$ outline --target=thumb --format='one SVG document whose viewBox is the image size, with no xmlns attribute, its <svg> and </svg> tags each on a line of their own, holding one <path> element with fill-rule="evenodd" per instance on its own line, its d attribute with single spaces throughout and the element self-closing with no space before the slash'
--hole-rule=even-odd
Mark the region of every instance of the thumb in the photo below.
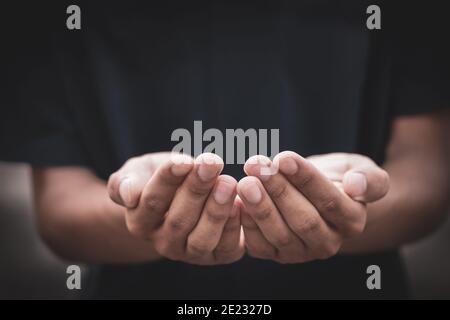
<svg viewBox="0 0 450 320">
<path fill-rule="evenodd" d="M 387 193 L 389 189 L 389 176 L 387 172 L 374 164 L 363 166 L 351 169 L 344 174 L 343 185 L 344 190 L 349 196 L 355 200 L 368 203 L 376 201 L 384 197 Z"/>
<path fill-rule="evenodd" d="M 130 209 L 135 208 L 138 204 L 142 191 L 147 183 L 151 176 L 150 174 L 144 174 L 146 173 L 140 175 L 130 174 L 126 176 L 120 181 L 118 191 L 119 189 L 119 195 L 122 202 L 124 206 Z"/>
<path fill-rule="evenodd" d="M 138 204 L 142 191 L 152 175 L 152 170 L 146 169 L 136 166 L 137 167 L 127 168 L 127 170 L 120 170 L 109 177 L 107 188 L 110 198 L 116 203 L 129 209 L 135 208 Z"/>
</svg>

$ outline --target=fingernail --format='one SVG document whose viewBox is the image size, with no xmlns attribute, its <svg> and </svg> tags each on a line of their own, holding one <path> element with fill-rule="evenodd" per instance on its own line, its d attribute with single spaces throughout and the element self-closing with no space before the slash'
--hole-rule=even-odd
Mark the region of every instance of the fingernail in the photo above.
<svg viewBox="0 0 450 320">
<path fill-rule="evenodd" d="M 282 171 L 287 174 L 290 175 L 292 175 L 296 173 L 298 169 L 298 168 L 297 164 L 295 160 L 289 157 L 286 158 L 280 161 L 280 166 Z"/>
<path fill-rule="evenodd" d="M 214 177 L 216 177 L 218 172 L 217 167 L 213 165 L 210 165 L 203 163 L 199 165 L 198 172 L 199 177 L 203 182 L 207 182 L 211 181 Z"/>
<path fill-rule="evenodd" d="M 193 167 L 189 164 L 185 164 L 182 163 L 178 164 L 173 164 L 171 170 L 172 174 L 179 177 L 186 175 L 191 169 Z"/>
<path fill-rule="evenodd" d="M 261 201 L 262 197 L 262 194 L 259 188 L 255 182 L 253 182 L 247 181 L 242 187 L 242 193 L 246 200 L 251 203 L 253 204 L 257 204 Z"/>
<path fill-rule="evenodd" d="M 265 182 L 269 180 L 270 179 L 272 175 L 267 172 L 270 170 L 268 167 L 261 167 L 259 172 L 258 177 L 260 180 Z"/>
<path fill-rule="evenodd" d="M 268 181 L 274 173 L 272 169 L 271 163 L 267 164 L 261 165 L 258 167 L 258 178 L 262 181 Z"/>
<path fill-rule="evenodd" d="M 122 180 L 119 186 L 119 194 L 126 207 L 127 205 L 127 207 L 132 205 L 131 190 L 131 182 L 129 178 L 126 178 Z"/>
<path fill-rule="evenodd" d="M 214 191 L 213 195 L 214 199 L 217 203 L 222 205 L 225 204 L 230 201 L 232 193 L 233 193 L 233 188 L 225 182 L 219 182 Z"/>
<path fill-rule="evenodd" d="M 344 184 L 350 187 L 352 194 L 352 196 L 360 196 L 364 194 L 366 192 L 367 188 L 367 180 L 364 174 L 356 172 L 351 172 L 351 173 L 346 174 Z"/>
</svg>

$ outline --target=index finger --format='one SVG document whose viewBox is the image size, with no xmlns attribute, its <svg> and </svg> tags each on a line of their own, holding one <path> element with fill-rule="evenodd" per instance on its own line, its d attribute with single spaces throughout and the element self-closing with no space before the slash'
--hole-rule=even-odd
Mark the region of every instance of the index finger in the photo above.
<svg viewBox="0 0 450 320">
<path fill-rule="evenodd" d="M 365 226 L 365 218 L 364 205 L 353 200 L 340 190 L 311 163 L 296 153 L 288 151 L 289 152 L 283 152 L 276 156 L 274 160 L 278 165 L 280 170 L 287 178 L 314 206 L 325 220 L 340 231 L 346 234 L 360 233 Z"/>
<path fill-rule="evenodd" d="M 171 245 L 179 246 L 196 225 L 199 219 L 207 199 L 215 183 L 218 176 L 223 169 L 223 160 L 215 154 L 205 153 L 197 157 L 195 161 L 194 168 L 182 184 L 178 189 L 168 209 L 164 222 L 163 229 L 166 234 L 170 235 L 170 239 Z"/>
</svg>

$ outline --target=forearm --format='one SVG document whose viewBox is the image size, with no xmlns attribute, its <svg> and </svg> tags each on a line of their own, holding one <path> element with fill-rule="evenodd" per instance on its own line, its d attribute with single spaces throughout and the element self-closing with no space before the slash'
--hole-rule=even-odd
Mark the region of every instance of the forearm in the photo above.
<svg viewBox="0 0 450 320">
<path fill-rule="evenodd" d="M 355 253 L 368 252 L 392 249 L 425 236 L 439 226 L 446 214 L 446 201 L 448 196 L 444 191 L 449 189 L 444 187 L 445 183 L 438 177 L 434 179 L 428 179 L 428 183 L 423 184 L 415 183 L 423 180 L 422 173 L 414 175 L 407 175 L 406 172 L 408 164 L 391 165 L 386 168 L 391 176 L 391 190 L 386 197 L 379 201 L 369 205 L 367 227 L 362 235 L 345 243 L 342 252 L 347 253 Z"/>
<path fill-rule="evenodd" d="M 60 179 L 57 172 L 53 172 L 50 177 L 43 178 L 38 176 L 45 174 L 41 171 L 34 171 L 35 180 L 36 208 L 38 212 L 38 221 L 40 233 L 51 248 L 59 255 L 69 260 L 90 263 L 130 263 L 151 261 L 159 258 L 151 243 L 132 237 L 128 231 L 125 222 L 125 209 L 113 203 L 109 198 L 104 182 L 85 171 L 81 171 L 70 180 L 62 168 L 60 173 L 64 175 L 64 179 Z M 38 187 L 36 181 L 41 181 Z"/>
<path fill-rule="evenodd" d="M 430 138 L 421 142 L 419 138 L 415 139 L 416 148 L 406 145 L 391 147 L 388 151 L 388 159 L 384 167 L 390 176 L 390 190 L 385 198 L 368 205 L 368 219 L 365 232 L 359 237 L 345 243 L 342 252 L 349 253 L 369 252 L 397 248 L 402 245 L 420 238 L 426 235 L 438 227 L 445 218 L 448 211 L 450 190 L 449 181 L 449 165 L 448 134 L 448 122 L 442 121 L 445 130 L 439 129 L 439 123 L 417 132 L 423 136 L 428 134 Z M 442 143 L 433 145 L 427 140 L 442 141 Z M 415 134 L 410 131 L 406 134 Z"/>
</svg>

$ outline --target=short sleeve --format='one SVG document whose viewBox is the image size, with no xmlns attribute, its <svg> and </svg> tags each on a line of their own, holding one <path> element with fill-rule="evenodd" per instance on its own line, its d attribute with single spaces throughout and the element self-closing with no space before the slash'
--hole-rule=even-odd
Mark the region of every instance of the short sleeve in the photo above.
<svg viewBox="0 0 450 320">
<path fill-rule="evenodd" d="M 7 91 L 3 103 L 0 124 L 0 160 L 29 163 L 36 166 L 88 165 L 79 134 L 68 110 L 64 90 L 64 83 L 56 63 L 51 31 L 44 25 L 34 31 L 29 25 L 23 26 L 17 25 L 18 31 L 15 36 L 8 39 L 8 59 L 3 79 Z"/>
</svg>

